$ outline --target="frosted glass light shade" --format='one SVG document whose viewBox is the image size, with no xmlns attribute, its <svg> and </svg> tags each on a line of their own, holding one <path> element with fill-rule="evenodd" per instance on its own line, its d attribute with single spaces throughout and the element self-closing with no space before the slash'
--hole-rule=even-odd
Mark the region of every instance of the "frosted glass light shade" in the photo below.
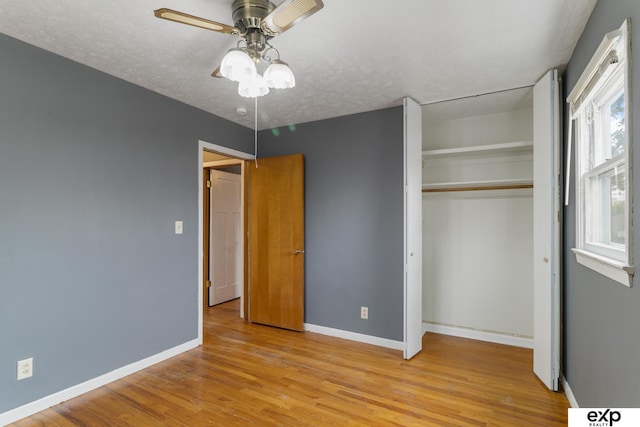
<svg viewBox="0 0 640 427">
<path fill-rule="evenodd" d="M 286 63 L 278 60 L 274 60 L 265 71 L 264 75 L 264 79 L 268 87 L 278 89 L 282 89 L 295 87 L 295 78 L 292 71 Z"/>
<path fill-rule="evenodd" d="M 238 82 L 251 79 L 255 77 L 257 73 L 255 64 L 249 55 L 240 49 L 230 49 L 223 59 L 221 64 L 220 71 L 222 75 L 230 80 Z"/>
<path fill-rule="evenodd" d="M 238 92 L 242 97 L 249 98 L 254 98 L 258 97 L 263 96 L 269 93 L 269 88 L 266 84 L 263 78 L 257 73 L 252 79 L 241 81 L 239 84 Z"/>
</svg>

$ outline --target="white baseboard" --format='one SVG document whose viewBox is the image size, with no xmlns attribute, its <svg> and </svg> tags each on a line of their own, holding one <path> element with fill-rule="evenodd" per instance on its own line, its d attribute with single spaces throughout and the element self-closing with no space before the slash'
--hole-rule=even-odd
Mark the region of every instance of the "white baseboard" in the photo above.
<svg viewBox="0 0 640 427">
<path fill-rule="evenodd" d="M 427 322 L 423 322 L 423 333 L 430 332 L 447 335 L 478 340 L 507 345 L 532 349 L 533 347 L 533 339 L 531 338 L 491 332 L 482 331 Z"/>
<path fill-rule="evenodd" d="M 370 344 L 378 346 L 402 351 L 404 348 L 404 343 L 401 341 L 397 341 L 363 334 L 347 331 L 321 326 L 305 323 L 304 327 L 306 331 L 317 333 L 334 337 Z"/>
<path fill-rule="evenodd" d="M 563 386 L 565 394 L 571 406 L 571 408 L 579 408 L 579 405 L 564 375 L 562 375 L 561 379 Z"/>
<path fill-rule="evenodd" d="M 108 373 L 81 383 L 19 407 L 0 414 L 0 427 L 29 416 L 65 401 L 71 399 L 129 375 L 170 358 L 199 346 L 198 338 L 157 354 L 114 370 Z"/>
</svg>

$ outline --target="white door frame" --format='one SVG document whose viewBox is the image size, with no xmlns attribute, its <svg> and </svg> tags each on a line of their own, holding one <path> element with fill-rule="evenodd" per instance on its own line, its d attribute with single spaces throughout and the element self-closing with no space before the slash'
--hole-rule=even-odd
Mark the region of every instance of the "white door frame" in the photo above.
<svg viewBox="0 0 640 427">
<path fill-rule="evenodd" d="M 204 254 L 203 247 L 203 236 L 204 224 L 203 211 L 204 207 L 203 194 L 204 189 L 203 186 L 203 152 L 204 150 L 243 160 L 254 160 L 255 156 L 252 154 L 200 140 L 198 142 L 198 251 L 198 293 L 197 297 L 198 305 L 198 341 L 199 345 L 203 344 L 203 284 L 203 258 Z"/>
</svg>

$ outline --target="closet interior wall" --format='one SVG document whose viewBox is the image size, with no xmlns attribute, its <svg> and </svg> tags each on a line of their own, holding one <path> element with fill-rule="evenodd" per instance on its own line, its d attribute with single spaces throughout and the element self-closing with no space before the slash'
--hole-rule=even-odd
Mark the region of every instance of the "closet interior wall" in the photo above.
<svg viewBox="0 0 640 427">
<path fill-rule="evenodd" d="M 517 337 L 515 345 L 530 346 L 533 333 L 532 277 L 533 221 L 533 155 L 532 151 L 533 129 L 533 111 L 532 88 L 517 90 L 423 106 L 423 318 L 425 331 L 433 331 L 509 343 L 508 338 Z"/>
</svg>

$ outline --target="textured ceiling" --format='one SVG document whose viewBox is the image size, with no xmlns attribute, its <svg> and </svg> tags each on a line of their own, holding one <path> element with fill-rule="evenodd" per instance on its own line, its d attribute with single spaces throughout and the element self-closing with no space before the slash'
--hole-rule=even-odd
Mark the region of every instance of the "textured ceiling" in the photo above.
<svg viewBox="0 0 640 427">
<path fill-rule="evenodd" d="M 546 70 L 566 63 L 597 0 L 324 0 L 325 8 L 272 41 L 295 73 L 297 85 L 294 89 L 275 90 L 259 100 L 259 128 L 263 129 L 351 114 L 399 105 L 406 95 L 423 104 L 532 85 Z M 251 128 L 254 121 L 254 101 L 239 97 L 236 85 L 227 80 L 209 77 L 227 50 L 236 45 L 237 37 L 158 19 L 152 14 L 155 9 L 166 7 L 232 25 L 230 0 L 0 0 L 0 32 Z M 241 117 L 235 112 L 238 107 L 245 107 L 249 113 Z"/>
</svg>

